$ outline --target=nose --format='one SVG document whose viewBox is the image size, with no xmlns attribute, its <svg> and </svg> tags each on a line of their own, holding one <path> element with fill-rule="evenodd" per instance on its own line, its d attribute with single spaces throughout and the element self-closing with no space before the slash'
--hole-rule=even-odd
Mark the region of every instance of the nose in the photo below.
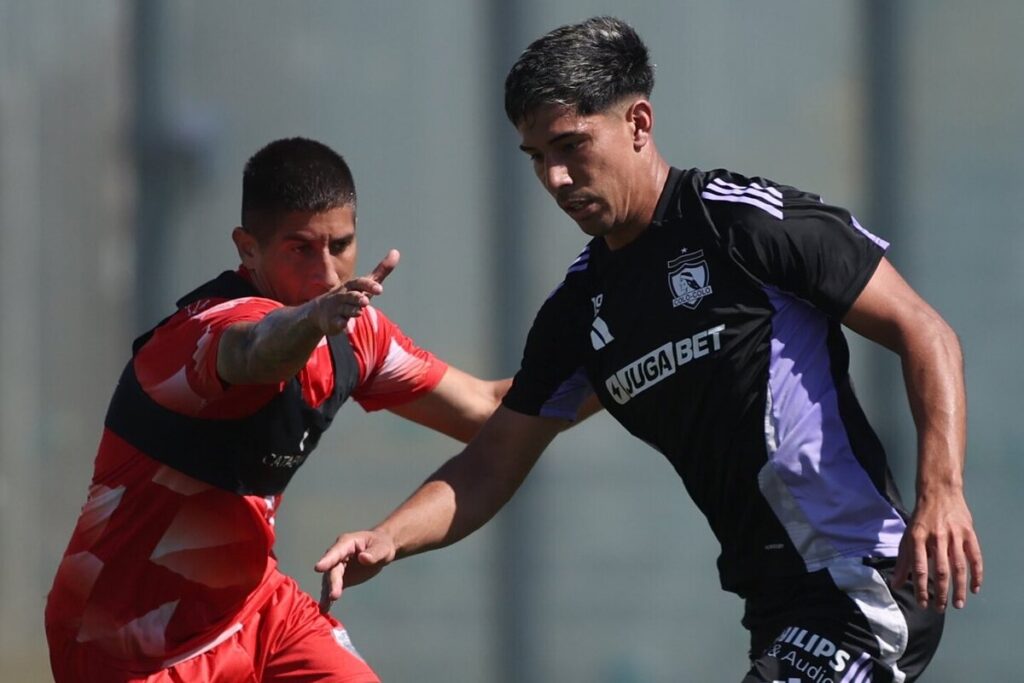
<svg viewBox="0 0 1024 683">
<path fill-rule="evenodd" d="M 328 248 L 324 248 L 319 251 L 316 261 L 314 272 L 314 278 L 324 284 L 327 289 L 332 289 L 338 286 L 341 282 L 336 266 L 334 258 Z"/>
<path fill-rule="evenodd" d="M 549 192 L 555 193 L 561 188 L 572 184 L 572 179 L 566 165 L 561 163 L 549 164 L 545 169 L 545 174 L 544 181 Z"/>
</svg>

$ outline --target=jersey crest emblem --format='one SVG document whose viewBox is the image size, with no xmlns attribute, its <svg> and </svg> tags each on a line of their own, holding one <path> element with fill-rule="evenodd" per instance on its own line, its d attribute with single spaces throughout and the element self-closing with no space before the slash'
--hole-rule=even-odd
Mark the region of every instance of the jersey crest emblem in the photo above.
<svg viewBox="0 0 1024 683">
<path fill-rule="evenodd" d="M 684 306 L 689 309 L 695 309 L 704 297 L 709 295 L 713 292 L 710 282 L 709 269 L 701 249 L 693 252 L 683 252 L 681 256 L 667 262 L 669 287 L 673 296 L 672 307 Z"/>
</svg>

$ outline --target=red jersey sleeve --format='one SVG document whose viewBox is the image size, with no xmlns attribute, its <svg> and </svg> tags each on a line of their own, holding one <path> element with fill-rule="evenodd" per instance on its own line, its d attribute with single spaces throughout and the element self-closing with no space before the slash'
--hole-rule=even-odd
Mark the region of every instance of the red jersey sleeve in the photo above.
<svg viewBox="0 0 1024 683">
<path fill-rule="evenodd" d="M 184 414 L 207 418 L 233 418 L 250 414 L 266 403 L 280 390 L 281 385 L 226 385 L 217 373 L 217 350 L 222 334 L 232 324 L 245 321 L 257 321 L 283 304 L 256 296 L 230 300 L 205 299 L 186 306 L 157 328 L 134 358 L 135 372 L 144 390 L 156 401 L 166 408 Z"/>
<path fill-rule="evenodd" d="M 419 347 L 379 310 L 370 305 L 358 318 L 349 319 L 348 336 L 359 365 L 359 382 L 352 395 L 366 411 L 373 411 L 391 407 L 413 400 L 433 390 L 449 366 L 428 351 Z"/>
</svg>

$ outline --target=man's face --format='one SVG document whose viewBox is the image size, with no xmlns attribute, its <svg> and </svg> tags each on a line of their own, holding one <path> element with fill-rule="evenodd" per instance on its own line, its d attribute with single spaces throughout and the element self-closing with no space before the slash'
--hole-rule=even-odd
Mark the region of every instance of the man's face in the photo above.
<svg viewBox="0 0 1024 683">
<path fill-rule="evenodd" d="M 539 107 L 518 126 L 522 142 L 520 147 L 531 159 L 535 174 L 560 207 L 573 219 L 587 235 L 612 238 L 617 230 L 636 221 L 637 148 L 634 125 L 626 105 L 616 106 L 604 112 L 586 116 L 578 115 L 572 107 L 551 104 Z"/>
<path fill-rule="evenodd" d="M 260 244 L 255 237 L 243 229 L 236 228 L 233 237 L 244 265 L 252 275 L 254 284 L 261 294 L 287 305 L 298 305 L 318 296 L 351 279 L 354 275 L 356 258 L 355 207 L 351 204 L 318 213 L 304 212 L 287 213 L 277 219 L 272 235 L 266 244 Z"/>
</svg>

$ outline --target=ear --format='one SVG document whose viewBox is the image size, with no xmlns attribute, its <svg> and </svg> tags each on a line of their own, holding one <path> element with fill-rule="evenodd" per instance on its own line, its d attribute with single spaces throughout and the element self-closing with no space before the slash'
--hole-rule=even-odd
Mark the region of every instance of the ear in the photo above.
<svg viewBox="0 0 1024 683">
<path fill-rule="evenodd" d="M 638 151 L 647 145 L 651 140 L 653 131 L 654 117 L 652 104 L 646 99 L 641 98 L 633 102 L 627 110 L 627 120 L 631 126 L 634 150 Z"/>
<path fill-rule="evenodd" d="M 231 236 L 243 265 L 249 268 L 256 267 L 260 251 L 258 242 L 255 237 L 243 228 L 239 226 L 234 228 Z"/>
</svg>

